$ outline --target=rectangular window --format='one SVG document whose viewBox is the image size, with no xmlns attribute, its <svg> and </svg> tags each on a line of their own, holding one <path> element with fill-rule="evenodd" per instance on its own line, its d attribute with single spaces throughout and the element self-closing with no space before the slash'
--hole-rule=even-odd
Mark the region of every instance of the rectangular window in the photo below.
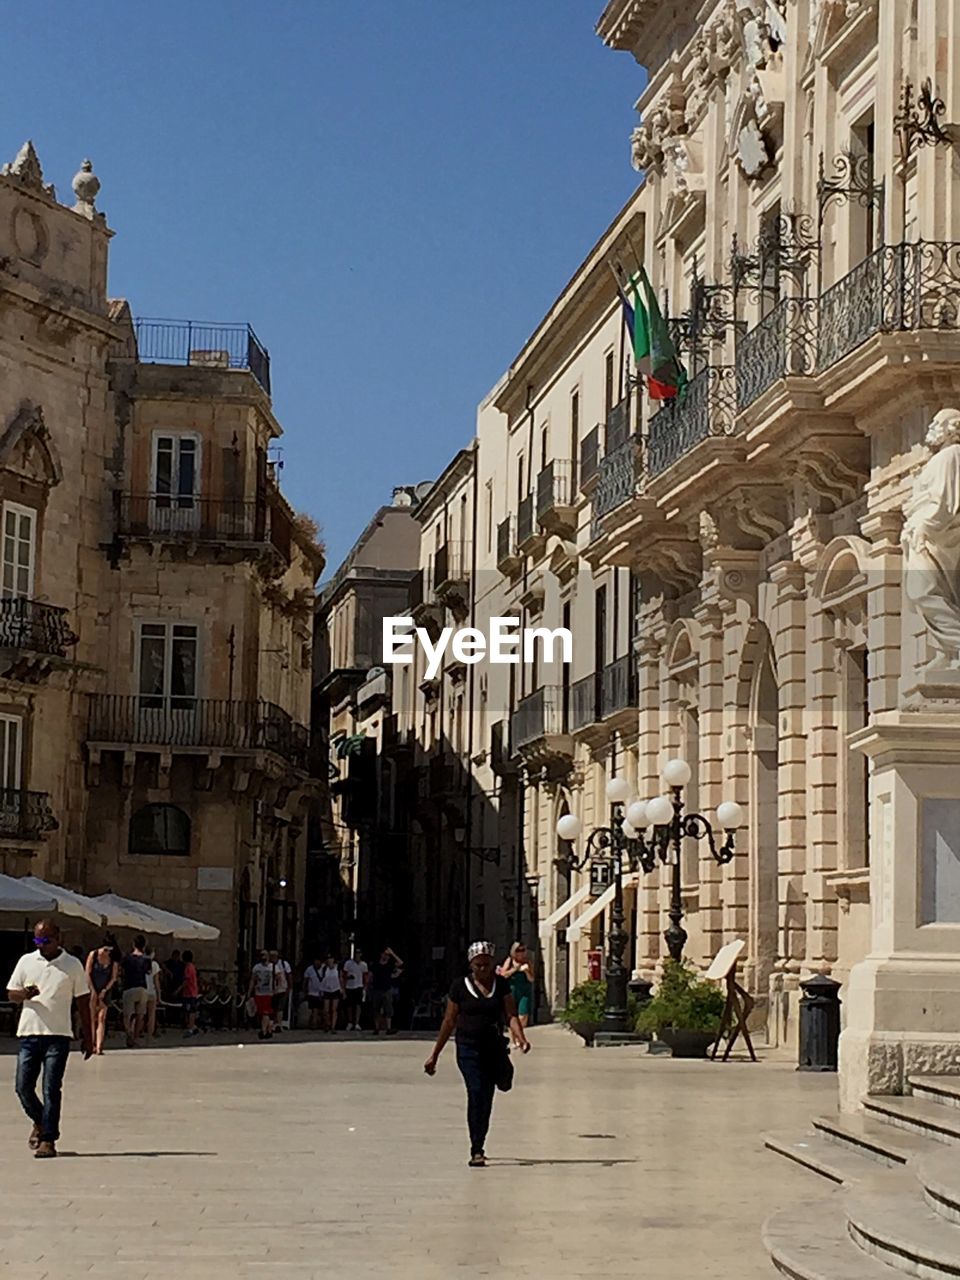
<svg viewBox="0 0 960 1280">
<path fill-rule="evenodd" d="M 543 427 L 541 431 L 541 456 L 540 469 L 542 470 L 546 468 L 548 457 L 548 427 Z"/>
<path fill-rule="evenodd" d="M 0 715 L 0 787 L 4 792 L 20 790 L 21 785 L 21 763 L 23 726 L 22 717 L 7 715 Z"/>
<path fill-rule="evenodd" d="M 578 488 L 578 477 L 580 418 L 580 400 L 579 389 L 572 391 L 570 402 L 570 438 L 569 453 L 571 473 L 570 495 L 571 503 Z"/>
<path fill-rule="evenodd" d="M 31 598 L 34 590 L 36 513 L 33 509 L 6 502 L 3 507 L 2 581 L 0 581 L 0 598 Z"/>
<path fill-rule="evenodd" d="M 190 711 L 195 707 L 197 687 L 198 628 L 195 624 L 176 623 L 140 623 L 138 659 L 139 665 L 138 689 L 141 709 L 168 709 L 174 711 Z"/>
<path fill-rule="evenodd" d="M 493 542 L 493 480 L 488 480 L 486 487 L 486 509 L 485 514 L 486 536 L 486 549 L 488 555 L 492 552 Z"/>
<path fill-rule="evenodd" d="M 612 349 L 605 355 L 604 388 L 604 408 L 605 417 L 609 415 L 614 406 L 615 400 L 615 379 L 614 353 Z"/>
<path fill-rule="evenodd" d="M 157 509 L 192 509 L 199 494 L 200 440 L 193 434 L 157 434 L 154 438 L 153 493 Z"/>
</svg>

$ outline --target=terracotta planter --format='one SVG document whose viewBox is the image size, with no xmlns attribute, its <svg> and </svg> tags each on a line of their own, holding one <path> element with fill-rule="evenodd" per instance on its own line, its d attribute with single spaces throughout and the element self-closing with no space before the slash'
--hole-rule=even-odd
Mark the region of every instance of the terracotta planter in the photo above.
<svg viewBox="0 0 960 1280">
<path fill-rule="evenodd" d="M 586 1047 L 591 1047 L 600 1024 L 596 1022 L 572 1022 L 568 1024 L 568 1027 L 583 1039 Z"/>
<path fill-rule="evenodd" d="M 717 1032 L 685 1029 L 664 1029 L 658 1033 L 658 1038 L 671 1048 L 672 1056 L 678 1058 L 704 1058 L 717 1037 Z"/>
</svg>

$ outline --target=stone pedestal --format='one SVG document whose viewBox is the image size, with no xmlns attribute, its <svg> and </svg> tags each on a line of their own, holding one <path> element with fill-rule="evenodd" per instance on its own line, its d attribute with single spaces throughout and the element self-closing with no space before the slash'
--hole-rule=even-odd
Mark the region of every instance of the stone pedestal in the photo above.
<svg viewBox="0 0 960 1280">
<path fill-rule="evenodd" d="M 843 1111 L 856 1111 L 865 1094 L 901 1094 L 911 1072 L 960 1072 L 960 702 L 937 674 L 906 693 L 904 709 L 881 713 L 851 740 L 871 761 L 870 791 L 872 944 L 868 956 L 852 968 L 845 998 L 846 1025 L 840 1039 L 840 1106 Z"/>
</svg>

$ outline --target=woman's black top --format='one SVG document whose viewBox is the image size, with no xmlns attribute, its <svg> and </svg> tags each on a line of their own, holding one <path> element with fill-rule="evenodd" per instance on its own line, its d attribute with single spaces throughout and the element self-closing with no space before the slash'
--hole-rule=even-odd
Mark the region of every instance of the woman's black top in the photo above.
<svg viewBox="0 0 960 1280">
<path fill-rule="evenodd" d="M 507 1020 L 504 1007 L 504 999 L 511 994 L 509 982 L 498 976 L 490 996 L 485 996 L 471 977 L 461 977 L 454 982 L 448 996 L 458 1007 L 455 1036 L 457 1043 L 477 1043 L 488 1041 L 501 1034 Z"/>
</svg>

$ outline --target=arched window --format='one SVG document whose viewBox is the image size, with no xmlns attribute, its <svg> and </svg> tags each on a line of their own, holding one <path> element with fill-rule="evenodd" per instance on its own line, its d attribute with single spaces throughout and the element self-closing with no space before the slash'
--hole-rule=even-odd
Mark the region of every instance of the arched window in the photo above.
<svg viewBox="0 0 960 1280">
<path fill-rule="evenodd" d="M 190 852 L 191 822 L 189 816 L 179 807 L 168 804 L 148 804 L 137 810 L 130 819 L 129 848 L 130 854 L 188 856 Z"/>
</svg>

